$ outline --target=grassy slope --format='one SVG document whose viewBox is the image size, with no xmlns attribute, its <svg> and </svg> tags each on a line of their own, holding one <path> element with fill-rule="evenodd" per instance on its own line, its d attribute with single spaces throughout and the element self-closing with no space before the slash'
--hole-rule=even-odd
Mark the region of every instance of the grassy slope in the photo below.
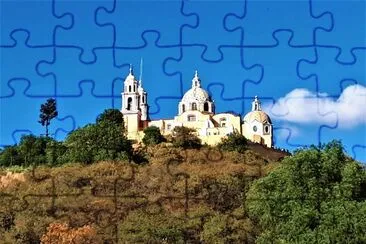
<svg viewBox="0 0 366 244">
<path fill-rule="evenodd" d="M 260 151 L 261 155 L 249 150 L 244 154 L 229 152 L 222 153 L 214 149 L 204 148 L 200 150 L 182 150 L 160 146 L 148 148 L 149 165 L 134 165 L 127 162 L 102 162 L 88 166 L 80 164 L 72 164 L 56 168 L 41 167 L 24 172 L 24 179 L 11 181 L 11 176 L 8 175 L 6 187 L 0 187 L 0 216 L 3 220 L 10 217 L 15 223 L 8 228 L 0 225 L 0 234 L 4 242 L 12 243 L 19 239 L 19 234 L 24 238 L 40 238 L 46 231 L 47 226 L 51 223 L 58 222 L 68 223 L 72 227 L 90 225 L 95 229 L 101 239 L 122 243 L 151 242 L 172 242 L 177 243 L 189 240 L 193 242 L 201 241 L 212 242 L 229 241 L 233 242 L 246 240 L 252 242 L 256 232 L 255 226 L 246 215 L 243 201 L 247 188 L 253 180 L 263 176 L 279 164 L 270 160 L 281 158 L 275 153 Z"/>
</svg>

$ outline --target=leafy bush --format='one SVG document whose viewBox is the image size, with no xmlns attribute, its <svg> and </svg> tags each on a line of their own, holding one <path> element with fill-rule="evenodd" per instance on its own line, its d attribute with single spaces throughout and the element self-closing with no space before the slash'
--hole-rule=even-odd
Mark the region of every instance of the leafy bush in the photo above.
<svg viewBox="0 0 366 244">
<path fill-rule="evenodd" d="M 160 143 L 165 141 L 165 138 L 162 136 L 159 128 L 155 126 L 150 126 L 144 129 L 144 136 L 142 140 L 145 145 L 156 145 Z"/>
<path fill-rule="evenodd" d="M 48 165 L 52 166 L 59 165 L 65 163 L 67 163 L 67 159 L 65 156 L 66 150 L 67 152 L 67 147 L 65 146 L 63 142 L 60 142 L 52 140 L 48 142 L 47 141 L 46 150 L 46 161 Z"/>
<path fill-rule="evenodd" d="M 173 128 L 173 145 L 176 147 L 181 147 L 186 149 L 189 148 L 193 149 L 195 148 L 199 148 L 203 145 L 201 145 L 201 140 L 193 133 L 197 132 L 193 129 L 182 126 L 178 126 Z"/>
<path fill-rule="evenodd" d="M 14 146 L 8 146 L 3 149 L 0 153 L 0 166 L 2 167 L 19 166 L 23 164 L 23 159 L 21 156 L 17 146 L 16 145 Z"/>
<path fill-rule="evenodd" d="M 132 153 L 131 142 L 123 135 L 122 126 L 106 121 L 102 121 L 97 124 L 90 124 L 82 128 L 80 128 L 72 132 L 66 139 L 65 144 L 67 148 L 67 159 L 71 162 L 79 162 L 88 164 L 96 161 L 107 160 L 128 159 Z"/>
<path fill-rule="evenodd" d="M 240 153 L 244 153 L 246 150 L 247 143 L 247 139 L 242 135 L 238 133 L 230 133 L 226 138 L 222 138 L 222 141 L 216 146 L 218 147 L 222 150 L 227 151 L 236 151 Z"/>
<path fill-rule="evenodd" d="M 34 164 L 38 165 L 47 163 L 46 162 L 46 149 L 47 143 L 54 140 L 48 137 L 39 137 L 32 135 L 24 135 L 21 139 L 18 148 L 20 154 L 23 160 L 24 164 L 24 166 L 29 166 Z"/>
<path fill-rule="evenodd" d="M 123 120 L 123 116 L 121 112 L 117 109 L 106 109 L 104 112 L 97 117 L 96 122 L 98 124 L 105 122 L 108 122 L 113 123 L 122 127 L 122 128 L 124 127 Z"/>
<path fill-rule="evenodd" d="M 122 243 L 184 243 L 184 223 L 183 219 L 174 218 L 174 217 L 168 214 L 161 213 L 157 214 L 151 214 L 140 210 L 136 210 L 138 211 L 131 212 L 121 224 L 119 229 Z"/>
</svg>

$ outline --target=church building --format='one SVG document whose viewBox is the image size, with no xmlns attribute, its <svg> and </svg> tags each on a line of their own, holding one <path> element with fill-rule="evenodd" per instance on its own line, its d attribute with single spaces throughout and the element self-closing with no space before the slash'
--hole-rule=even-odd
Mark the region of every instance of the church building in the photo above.
<svg viewBox="0 0 366 244">
<path fill-rule="evenodd" d="M 121 111 L 123 115 L 125 124 L 126 132 L 128 138 L 140 142 L 144 135 L 143 130 L 149 126 L 155 126 L 159 128 L 162 135 L 171 135 L 175 126 L 183 126 L 195 129 L 198 137 L 200 138 L 203 144 L 214 145 L 220 142 L 222 138 L 233 132 L 242 134 L 249 140 L 253 142 L 262 144 L 268 147 L 273 147 L 273 129 L 271 119 L 261 108 L 261 103 L 256 95 L 252 104 L 252 111 L 246 114 L 243 119 L 239 116 L 231 113 L 215 113 L 215 106 L 214 102 L 206 91 L 201 86 L 201 82 L 197 70 L 192 80 L 192 87 L 184 95 L 178 106 L 178 113 L 174 118 L 170 119 L 150 120 L 148 112 L 147 94 L 142 87 L 142 82 L 137 80 L 134 75 L 131 66 L 130 71 L 124 82 L 124 90 L 122 93 L 122 107 Z"/>
</svg>

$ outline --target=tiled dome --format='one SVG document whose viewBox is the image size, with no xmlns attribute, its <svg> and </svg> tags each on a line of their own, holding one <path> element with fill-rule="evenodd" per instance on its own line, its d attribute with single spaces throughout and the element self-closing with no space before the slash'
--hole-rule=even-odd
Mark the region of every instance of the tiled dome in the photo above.
<svg viewBox="0 0 366 244">
<path fill-rule="evenodd" d="M 186 92 L 182 99 L 183 104 L 184 103 L 195 102 L 203 103 L 207 101 L 211 101 L 211 100 L 207 92 L 203 89 L 199 87 L 194 87 L 192 88 Z"/>
<path fill-rule="evenodd" d="M 252 111 L 247 114 L 246 114 L 244 118 L 244 122 L 246 122 L 250 123 L 256 120 L 261 123 L 264 124 L 268 123 L 271 124 L 272 124 L 270 117 L 264 112 L 262 111 Z"/>
</svg>

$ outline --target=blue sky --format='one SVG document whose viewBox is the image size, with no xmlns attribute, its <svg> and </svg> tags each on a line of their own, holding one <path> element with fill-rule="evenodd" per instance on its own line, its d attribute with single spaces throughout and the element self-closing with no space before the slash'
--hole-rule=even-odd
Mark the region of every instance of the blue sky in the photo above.
<svg viewBox="0 0 366 244">
<path fill-rule="evenodd" d="M 54 137 L 61 141 L 72 130 L 95 121 L 96 116 L 107 108 L 120 108 L 123 81 L 128 72 L 129 64 L 133 64 L 135 75 L 140 75 L 140 59 L 143 58 L 143 85 L 148 94 L 151 118 L 170 118 L 176 115 L 179 100 L 190 87 L 194 71 L 198 70 L 204 88 L 209 91 L 216 103 L 217 112 L 231 111 L 244 115 L 249 112 L 252 99 L 256 94 L 260 98 L 267 113 L 271 115 L 275 129 L 275 146 L 291 150 L 312 144 L 325 143 L 333 139 L 340 139 L 351 156 L 366 163 L 366 81 L 365 60 L 366 54 L 365 1 L 151 1 L 56 1 L 1 1 L 1 39 L 0 48 L 1 86 L 0 97 L 1 133 L 0 142 L 2 146 L 16 143 L 23 133 L 43 134 L 44 130 L 38 122 L 40 104 L 50 97 L 57 98 L 59 117 L 53 121 L 50 130 Z"/>
</svg>

